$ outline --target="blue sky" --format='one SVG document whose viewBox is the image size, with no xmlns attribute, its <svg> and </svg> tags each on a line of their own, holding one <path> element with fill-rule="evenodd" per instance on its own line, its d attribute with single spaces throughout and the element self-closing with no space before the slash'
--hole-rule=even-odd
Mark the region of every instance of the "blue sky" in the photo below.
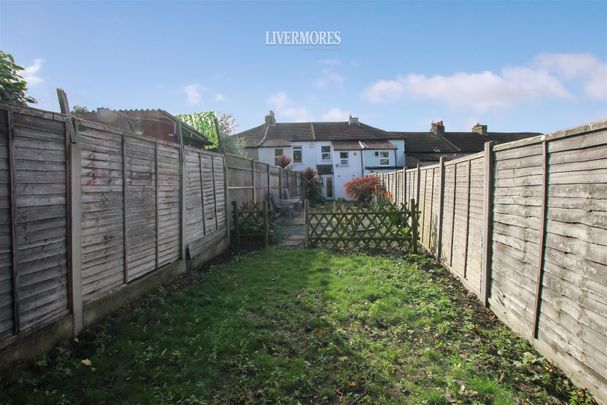
<svg viewBox="0 0 607 405">
<path fill-rule="evenodd" d="M 260 124 L 269 109 L 274 109 L 278 121 L 343 120 L 351 113 L 366 123 L 388 130 L 427 130 L 433 120 L 443 119 L 447 130 L 468 130 L 476 122 L 486 123 L 493 131 L 554 131 L 607 117 L 607 1 L 580 2 L 376 2 L 336 3 L 316 2 L 284 3 L 262 2 L 13 2 L 2 0 L 0 4 L 0 49 L 13 54 L 26 69 L 31 94 L 39 100 L 38 108 L 58 110 L 54 88 L 61 87 L 67 91 L 71 103 L 93 108 L 162 108 L 172 113 L 215 110 L 234 114 L 242 130 Z M 265 46 L 265 31 L 341 31 L 342 43 L 334 47 Z"/>
</svg>

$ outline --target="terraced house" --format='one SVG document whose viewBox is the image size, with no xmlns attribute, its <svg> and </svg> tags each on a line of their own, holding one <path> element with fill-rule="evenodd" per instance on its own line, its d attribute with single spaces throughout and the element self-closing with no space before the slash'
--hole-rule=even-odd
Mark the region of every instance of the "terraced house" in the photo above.
<svg viewBox="0 0 607 405">
<path fill-rule="evenodd" d="M 539 133 L 524 132 L 518 133 L 488 132 L 486 125 L 477 124 L 468 132 L 446 132 L 442 121 L 432 123 L 431 130 L 427 132 L 401 132 L 387 131 L 362 123 L 355 117 L 350 116 L 348 121 L 336 122 L 308 122 L 280 123 L 276 121 L 274 113 L 270 111 L 263 124 L 234 135 L 245 141 L 247 156 L 269 164 L 277 164 L 279 156 L 288 156 L 292 162 L 290 168 L 296 171 L 301 171 L 308 167 L 316 168 L 322 180 L 324 197 L 330 198 L 345 198 L 344 185 L 348 180 L 366 175 L 421 165 L 436 163 L 441 156 L 451 159 L 482 151 L 486 141 L 501 143 L 539 135 Z"/>
</svg>

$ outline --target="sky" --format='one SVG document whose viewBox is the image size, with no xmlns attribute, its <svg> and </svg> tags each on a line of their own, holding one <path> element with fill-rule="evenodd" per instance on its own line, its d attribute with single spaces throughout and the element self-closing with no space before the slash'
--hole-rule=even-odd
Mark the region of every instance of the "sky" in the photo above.
<svg viewBox="0 0 607 405">
<path fill-rule="evenodd" d="M 346 120 L 350 114 L 371 126 L 394 131 L 427 131 L 432 121 L 443 120 L 447 131 L 467 131 L 477 122 L 488 125 L 489 131 L 532 131 L 545 133 L 607 118 L 607 1 L 543 1 L 305 2 L 110 2 L 0 1 L 0 49 L 14 55 L 17 62 L 26 68 L 22 75 L 28 81 L 29 94 L 38 99 L 37 108 L 58 111 L 55 88 L 65 88 L 71 105 L 120 109 L 161 108 L 174 114 L 210 110 L 230 113 L 238 120 L 238 132 L 261 124 L 269 110 L 275 111 L 277 122 Z M 275 31 L 339 31 L 340 45 L 266 45 L 266 33 Z"/>
</svg>

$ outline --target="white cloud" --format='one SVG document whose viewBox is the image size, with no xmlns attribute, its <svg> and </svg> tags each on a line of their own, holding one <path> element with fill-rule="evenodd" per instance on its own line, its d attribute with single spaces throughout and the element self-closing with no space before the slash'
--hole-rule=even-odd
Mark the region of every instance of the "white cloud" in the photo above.
<svg viewBox="0 0 607 405">
<path fill-rule="evenodd" d="M 214 100 L 217 102 L 222 102 L 226 100 L 226 97 L 221 93 L 216 93 L 214 97 Z"/>
<path fill-rule="evenodd" d="M 276 113 L 277 117 L 286 121 L 304 122 L 313 121 L 313 115 L 309 110 L 290 99 L 286 93 L 282 91 L 278 91 L 268 97 L 267 102 L 268 106 Z"/>
<path fill-rule="evenodd" d="M 341 109 L 337 107 L 330 109 L 324 113 L 321 117 L 323 121 L 347 121 L 349 117 L 350 113 Z"/>
<path fill-rule="evenodd" d="M 363 99 L 373 102 L 395 101 L 406 95 L 444 102 L 452 106 L 469 108 L 474 111 L 481 112 L 497 108 L 508 107 L 523 102 L 537 101 L 543 97 L 562 98 L 572 97 L 559 80 L 545 71 L 526 68 L 506 68 L 499 75 L 489 71 L 477 73 L 457 73 L 450 76 L 428 76 L 416 74 L 410 74 L 391 81 L 379 81 L 367 88 L 363 94 Z"/>
<path fill-rule="evenodd" d="M 41 68 L 44 60 L 37 57 L 31 65 L 25 67 L 21 74 L 23 78 L 30 86 L 38 84 L 44 81 L 38 74 Z"/>
<path fill-rule="evenodd" d="M 392 101 L 396 101 L 404 94 L 406 89 L 405 84 L 399 80 L 379 80 L 374 83 L 365 89 L 362 95 L 363 100 L 369 101 L 373 103 Z"/>
<path fill-rule="evenodd" d="M 341 75 L 335 72 L 330 69 L 323 69 L 321 74 L 321 78 L 320 78 L 314 82 L 315 87 L 321 88 L 334 87 L 341 88 L 344 84 L 344 77 Z"/>
<path fill-rule="evenodd" d="M 600 62 L 594 55 L 588 54 L 541 54 L 536 57 L 534 62 L 535 66 L 554 72 L 559 76 L 565 79 L 570 80 L 580 79 L 583 83 L 584 91 L 586 96 L 592 99 L 601 100 L 607 100 L 607 63 Z"/>
<path fill-rule="evenodd" d="M 541 100 L 546 98 L 557 99 L 574 99 L 574 95 L 568 90 L 564 83 L 569 80 L 578 80 L 582 82 L 585 97 L 601 100 L 607 98 L 607 65 L 589 54 L 545 54 L 538 56 L 529 66 L 505 67 L 499 72 L 486 71 L 480 72 L 461 72 L 448 75 L 439 75 L 429 76 L 411 73 L 391 80 L 378 80 L 366 88 L 362 94 L 362 99 L 373 103 L 392 102 L 407 97 L 440 101 L 452 106 L 466 108 L 476 112 L 483 112 Z"/>
<path fill-rule="evenodd" d="M 183 87 L 182 89 L 186 96 L 187 103 L 191 105 L 197 105 L 201 104 L 202 100 L 202 92 L 203 90 L 201 86 L 197 84 L 190 84 Z"/>
</svg>

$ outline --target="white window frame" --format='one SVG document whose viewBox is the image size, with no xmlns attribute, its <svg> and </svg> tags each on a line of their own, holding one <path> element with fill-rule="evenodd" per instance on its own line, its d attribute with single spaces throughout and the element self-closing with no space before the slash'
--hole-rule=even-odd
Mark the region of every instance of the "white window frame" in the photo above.
<svg viewBox="0 0 607 405">
<path fill-rule="evenodd" d="M 389 152 L 385 151 L 380 151 L 379 154 L 379 165 L 382 166 L 389 166 Z"/>
<path fill-rule="evenodd" d="M 342 166 L 348 166 L 349 164 L 349 152 L 347 151 L 341 151 L 339 152 L 340 164 Z M 344 156 L 345 154 L 345 158 Z"/>
<path fill-rule="evenodd" d="M 292 159 L 294 164 L 298 164 L 303 162 L 303 150 L 302 146 L 293 146 L 293 159 Z M 295 155 L 296 157 L 296 152 L 299 152 L 299 160 L 296 160 Z"/>
<path fill-rule="evenodd" d="M 321 160 L 326 161 L 331 161 L 331 146 L 329 145 L 322 145 L 321 148 Z M 323 151 L 324 147 L 325 148 L 329 149 L 327 151 Z"/>
</svg>

